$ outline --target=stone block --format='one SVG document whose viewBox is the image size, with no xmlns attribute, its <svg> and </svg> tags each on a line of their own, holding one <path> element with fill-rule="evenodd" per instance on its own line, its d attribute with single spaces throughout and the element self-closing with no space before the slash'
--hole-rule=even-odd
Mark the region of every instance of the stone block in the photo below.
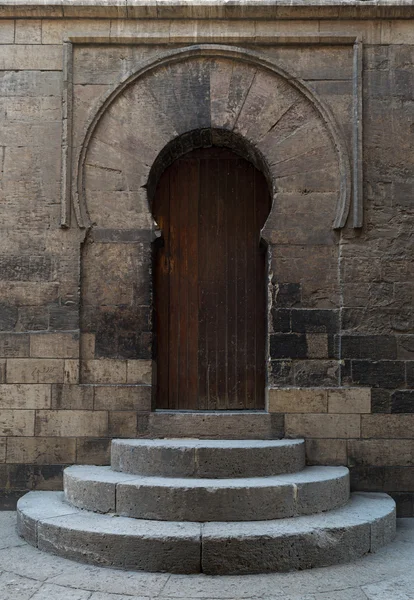
<svg viewBox="0 0 414 600">
<path fill-rule="evenodd" d="M 114 385 L 109 386 L 95 386 L 95 397 L 94 406 L 95 410 L 140 411 L 151 411 L 151 395 L 152 390 L 151 386 L 137 385 L 122 386 Z"/>
<path fill-rule="evenodd" d="M 14 44 L 15 28 L 15 21 L 6 19 L 0 21 L 0 44 Z"/>
<path fill-rule="evenodd" d="M 82 333 L 80 339 L 80 353 L 82 361 L 93 360 L 95 357 L 95 335 L 92 333 Z"/>
<path fill-rule="evenodd" d="M 30 357 L 47 358 L 78 358 L 79 354 L 79 333 L 74 333 L 55 333 L 33 334 L 30 335 Z"/>
<path fill-rule="evenodd" d="M 7 333 L 1 334 L 0 332 L 0 357 L 8 358 L 9 357 L 29 357 L 29 337 L 27 334 L 17 333 Z"/>
<path fill-rule="evenodd" d="M 323 413 L 327 412 L 327 391 L 319 389 L 282 388 L 276 389 L 271 388 L 268 393 L 269 395 L 268 408 L 269 412 L 294 413 Z"/>
<path fill-rule="evenodd" d="M 12 437 L 8 439 L 6 463 L 39 464 L 43 464 L 47 465 L 54 464 L 66 464 L 75 462 L 76 458 L 76 440 L 73 438 L 41 438 L 37 437 L 29 438 L 18 438 Z"/>
<path fill-rule="evenodd" d="M 83 383 L 106 384 L 125 384 L 127 377 L 127 361 L 122 360 L 102 359 L 100 360 L 93 360 L 83 361 L 81 365 L 81 375 Z"/>
<path fill-rule="evenodd" d="M 64 376 L 64 360 L 58 359 L 12 358 L 7 360 L 7 383 L 59 383 L 63 382 Z"/>
<path fill-rule="evenodd" d="M 397 390 L 391 393 L 391 413 L 414 413 L 414 390 Z"/>
<path fill-rule="evenodd" d="M 377 414 L 373 415 L 361 415 L 361 438 L 396 439 L 412 438 L 414 435 L 414 414 L 397 414 L 393 415 L 385 414 Z"/>
<path fill-rule="evenodd" d="M 110 465 L 110 456 L 111 440 L 107 438 L 77 438 L 76 443 L 77 454 L 75 463 L 79 464 L 102 465 Z"/>
<path fill-rule="evenodd" d="M 19 306 L 27 307 L 42 306 L 58 301 L 59 287 L 57 283 L 33 282 L 0 282 L 0 297 L 7 297 L 10 305 L 1 305 L 2 316 L 0 318 L 0 323 L 3 331 L 14 329 L 17 319 L 18 312 L 16 307 Z"/>
<path fill-rule="evenodd" d="M 93 410 L 94 394 L 94 387 L 90 385 L 76 385 L 52 384 L 51 404 L 51 408 L 59 410 Z"/>
<path fill-rule="evenodd" d="M 35 410 L 11 410 L 8 409 L 0 411 L 0 436 L 34 436 Z"/>
<path fill-rule="evenodd" d="M 70 385 L 79 383 L 80 375 L 80 363 L 78 359 L 65 359 L 64 364 L 64 383 Z"/>
<path fill-rule="evenodd" d="M 44 19 L 42 23 L 42 43 L 47 45 L 52 44 L 56 44 L 61 45 L 63 41 L 71 36 L 81 36 L 92 37 L 96 36 L 103 37 L 109 37 L 110 27 L 110 22 L 106 20 L 93 20 L 78 18 L 76 19 L 64 19 L 56 20 Z M 67 9 L 65 7 L 65 14 Z"/>
<path fill-rule="evenodd" d="M 278 333 L 276 334 L 270 334 L 270 355 L 272 359 L 289 358 L 295 359 L 296 358 L 307 358 L 307 349 L 306 336 L 302 334 L 290 333 Z"/>
<path fill-rule="evenodd" d="M 5 383 L 6 381 L 6 359 L 0 359 L 0 383 Z"/>
<path fill-rule="evenodd" d="M 378 440 L 374 439 L 364 440 L 348 440 L 348 449 L 349 465 L 358 467 L 369 466 L 379 467 L 383 466 L 390 467 L 395 466 L 408 467 L 412 467 L 412 458 L 414 450 L 414 441 L 409 439 L 405 440 L 397 439 L 384 439 Z"/>
<path fill-rule="evenodd" d="M 108 435 L 108 413 L 104 411 L 70 410 L 39 410 L 36 414 L 36 420 L 35 435 L 41 437 L 104 437 Z"/>
<path fill-rule="evenodd" d="M 363 335 L 341 335 L 341 357 L 355 359 L 369 359 L 373 360 L 390 359 L 397 359 L 397 342 L 395 336 Z"/>
<path fill-rule="evenodd" d="M 125 438 L 135 438 L 137 434 L 137 413 L 130 411 L 111 411 L 108 413 L 109 423 L 108 428 L 110 437 Z"/>
<path fill-rule="evenodd" d="M 82 509 L 91 510 L 102 513 L 116 512 L 116 500 L 117 484 L 122 481 L 131 479 L 133 476 L 114 472 L 109 467 L 81 466 L 75 465 L 64 470 L 64 483 L 65 499 L 69 504 Z"/>
<path fill-rule="evenodd" d="M 287 437 L 293 437 L 298 436 L 308 438 L 359 438 L 361 431 L 360 416 L 350 414 L 346 415 L 322 414 L 285 414 L 285 432 Z"/>
<path fill-rule="evenodd" d="M 340 388 L 328 390 L 328 413 L 371 413 L 371 390 L 368 388 Z"/>
<path fill-rule="evenodd" d="M 152 384 L 152 361 L 146 360 L 127 360 L 127 384 Z"/>
<path fill-rule="evenodd" d="M 0 409 L 46 409 L 51 407 L 51 386 L 46 384 L 32 384 L 28 385 L 24 384 L 2 384 L 0 387 Z"/>
<path fill-rule="evenodd" d="M 292 331 L 300 333 L 336 333 L 339 328 L 339 313 L 337 310 L 305 309 L 292 309 L 291 314 Z"/>
<path fill-rule="evenodd" d="M 15 37 L 15 44 L 42 44 L 42 21 L 39 19 L 18 19 L 16 20 Z"/>
<path fill-rule="evenodd" d="M 332 352 L 331 352 L 329 347 L 330 337 L 324 334 L 306 334 L 307 358 L 328 358 L 332 356 Z"/>
<path fill-rule="evenodd" d="M 25 45 L 3 45 L 0 61 L 0 68 L 5 71 L 22 70 L 53 71 L 61 71 L 63 66 L 63 56 L 62 47 L 59 45 L 48 46 L 23 44 Z"/>
<path fill-rule="evenodd" d="M 387 390 L 376 388 L 371 389 L 371 413 L 391 413 L 391 390 Z"/>
<path fill-rule="evenodd" d="M 354 384 L 389 389 L 398 388 L 404 386 L 405 382 L 405 365 L 403 361 L 399 361 L 385 360 L 381 361 L 359 360 L 352 360 L 352 379 Z"/>
<path fill-rule="evenodd" d="M 12 97 L 20 97 L 24 96 L 29 97 L 50 96 L 61 97 L 62 91 L 62 75 L 60 71 L 51 72 L 43 71 L 30 71 L 20 70 L 18 71 L 5 71 L 0 74 L 0 92 L 1 96 Z"/>
<path fill-rule="evenodd" d="M 0 463 L 4 463 L 6 459 L 6 449 L 7 439 L 6 437 L 2 437 L 1 439 L 0 437 Z"/>
<path fill-rule="evenodd" d="M 317 386 L 326 387 L 335 386 L 339 384 L 340 365 L 339 361 L 315 359 L 313 360 L 299 360 L 293 362 L 293 369 L 294 385 L 301 387 L 313 387 Z"/>
<path fill-rule="evenodd" d="M 306 456 L 307 464 L 312 465 L 347 465 L 348 460 L 347 455 L 347 442 L 343 439 L 306 439 Z"/>
</svg>

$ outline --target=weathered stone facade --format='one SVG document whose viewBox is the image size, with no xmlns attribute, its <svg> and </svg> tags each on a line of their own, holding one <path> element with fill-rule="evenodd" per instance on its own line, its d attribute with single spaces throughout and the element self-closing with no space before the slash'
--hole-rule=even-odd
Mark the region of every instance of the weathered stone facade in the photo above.
<svg viewBox="0 0 414 600">
<path fill-rule="evenodd" d="M 413 216 L 414 42 L 414 5 L 407 3 L 276 3 L 128 2 L 95 3 L 56 2 L 46 5 L 2 3 L 0 9 L 1 70 L 0 75 L 1 240 L 0 286 L 0 487 L 6 505 L 28 489 L 58 489 L 63 466 L 74 463 L 107 464 L 110 438 L 144 436 L 152 404 L 153 356 L 151 255 L 158 228 L 151 214 L 151 197 L 161 170 L 178 156 L 191 149 L 216 144 L 234 148 L 264 171 L 273 195 L 273 206 L 263 232 L 269 255 L 268 408 L 275 416 L 281 435 L 306 438 L 309 464 L 347 464 L 351 469 L 353 490 L 387 490 L 397 501 L 401 515 L 412 515 L 414 494 L 414 305 Z M 162 151 L 177 138 L 173 154 Z"/>
</svg>

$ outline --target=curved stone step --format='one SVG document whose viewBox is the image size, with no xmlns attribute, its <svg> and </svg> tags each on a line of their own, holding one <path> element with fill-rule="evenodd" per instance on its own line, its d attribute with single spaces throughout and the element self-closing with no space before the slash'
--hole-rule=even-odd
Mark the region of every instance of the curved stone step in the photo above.
<svg viewBox="0 0 414 600">
<path fill-rule="evenodd" d="M 173 521 L 245 521 L 268 520 L 315 513 L 334 509 L 345 504 L 349 498 L 349 473 L 346 467 L 308 467 L 298 473 L 279 475 L 271 477 L 222 479 L 142 477 L 113 472 L 109 467 L 72 466 L 65 469 L 64 476 L 65 497 L 70 504 L 90 511 L 107 512 L 112 511 L 124 516 L 142 519 Z"/>
<path fill-rule="evenodd" d="M 300 439 L 262 440 L 210 440 L 188 439 L 118 439 L 112 441 L 111 456 L 112 470 L 148 476 L 214 478 L 261 477 L 294 472 L 302 470 L 305 465 L 305 441 Z"/>
<path fill-rule="evenodd" d="M 284 571 L 326 566 L 353 560 L 390 542 L 395 534 L 395 502 L 385 494 L 353 494 L 348 505 L 328 513 L 266 522 L 222 523 L 185 523 L 139 520 L 87 512 L 68 506 L 61 492 L 30 492 L 18 501 L 18 532 L 30 543 L 43 550 L 85 563 L 131 570 L 164 571 L 175 573 L 238 574 Z"/>
</svg>

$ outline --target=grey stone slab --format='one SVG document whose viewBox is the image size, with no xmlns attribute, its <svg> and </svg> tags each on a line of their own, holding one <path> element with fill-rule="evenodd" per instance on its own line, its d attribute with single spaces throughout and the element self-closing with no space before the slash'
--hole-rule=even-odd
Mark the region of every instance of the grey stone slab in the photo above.
<svg viewBox="0 0 414 600">
<path fill-rule="evenodd" d="M 200 568 L 200 525 L 192 523 L 171 523 L 126 519 L 122 517 L 95 514 L 79 510 L 74 514 L 45 518 L 38 522 L 38 545 L 39 549 L 83 562 L 132 570 L 182 572 L 198 572 Z M 32 502 L 36 504 L 36 499 L 32 497 Z M 43 501 L 39 495 L 38 500 Z"/>
<path fill-rule="evenodd" d="M 46 583 L 35 593 L 31 600 L 89 600 L 91 597 L 91 592 L 86 590 L 81 590 L 70 587 L 65 587 Z"/>
<path fill-rule="evenodd" d="M 362 588 L 367 600 L 414 600 L 414 592 L 413 585 L 414 581 L 412 576 L 409 577 L 396 578 L 388 581 L 381 581 L 365 586 Z"/>
<path fill-rule="evenodd" d="M 129 596 L 133 596 L 137 595 L 147 597 L 158 597 L 170 576 L 162 573 L 150 573 L 128 572 L 88 565 L 77 564 L 67 561 L 68 567 L 65 573 L 53 579 L 53 583 L 64 586 L 85 589 L 98 593 L 111 595 L 122 594 Z"/>
<path fill-rule="evenodd" d="M 103 513 L 111 512 L 115 511 L 116 486 L 119 483 L 127 481 L 133 478 L 133 476 L 122 473 L 112 471 L 110 467 L 102 466 L 79 466 L 75 465 L 65 469 L 64 474 L 64 482 L 65 498 L 70 504 L 79 508 L 83 508 Z"/>
<path fill-rule="evenodd" d="M 394 502 L 387 496 L 368 498 L 355 494 L 347 506 L 328 513 L 269 522 L 241 523 L 207 523 L 203 525 L 202 536 L 202 570 L 208 574 L 237 574 L 274 571 L 285 571 L 325 566 L 350 561 L 369 552 L 371 547 L 371 526 L 374 520 L 377 526 L 383 519 L 386 527 L 388 515 L 394 511 Z M 223 546 L 227 550 L 223 554 Z"/>
<path fill-rule="evenodd" d="M 243 413 L 229 411 L 221 412 L 195 412 L 191 413 L 181 412 L 158 411 L 150 414 L 145 425 L 143 420 L 137 436 L 141 438 L 187 438 L 210 439 L 268 439 L 281 438 L 283 434 L 283 423 L 278 419 L 279 415 L 273 415 L 265 413 L 243 411 Z"/>
<path fill-rule="evenodd" d="M 67 563 L 63 559 L 56 556 L 51 556 L 45 555 L 28 544 L 19 547 L 4 549 L 0 551 L 0 561 L 4 569 L 19 576 L 37 580 L 44 581 L 50 577 L 56 576 L 64 572 L 67 567 Z"/>
<path fill-rule="evenodd" d="M 170 440 L 112 440 L 111 463 L 113 470 L 149 476 L 219 478 L 248 477 L 261 477 L 302 470 L 305 464 L 304 440 Z"/>
<path fill-rule="evenodd" d="M 31 492 L 20 498 L 17 504 L 17 530 L 19 535 L 32 545 L 37 545 L 37 522 L 44 518 L 75 513 L 77 509 L 67 504 L 63 501 L 63 493 L 59 492 L 49 492 Z"/>
<path fill-rule="evenodd" d="M 0 549 L 13 547 L 18 546 L 25 545 L 25 541 L 18 536 L 16 529 L 16 512 L 12 511 L 5 511 L 0 513 Z"/>
<path fill-rule="evenodd" d="M 1 600 L 29 600 L 41 585 L 41 583 L 32 579 L 21 577 L 12 573 L 5 572 L 0 575 L 0 596 Z"/>
</svg>

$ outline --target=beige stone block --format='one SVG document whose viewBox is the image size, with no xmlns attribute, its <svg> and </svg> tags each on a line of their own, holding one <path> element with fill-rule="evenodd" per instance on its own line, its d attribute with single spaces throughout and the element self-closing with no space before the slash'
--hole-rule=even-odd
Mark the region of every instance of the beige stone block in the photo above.
<svg viewBox="0 0 414 600">
<path fill-rule="evenodd" d="M 44 122 L 61 122 L 61 98 L 55 96 L 33 97 L 26 97 L 3 98 L 3 104 L 5 108 L 7 117 L 7 122 L 11 123 L 15 121 L 22 123 L 30 123 L 34 124 L 39 122 L 39 117 Z"/>
<path fill-rule="evenodd" d="M 348 446 L 349 466 L 383 466 L 387 467 L 400 466 L 412 467 L 414 454 L 414 440 L 388 439 L 383 439 L 379 440 L 348 440 Z"/>
<path fill-rule="evenodd" d="M 63 69 L 63 54 L 62 47 L 58 45 L 54 46 L 34 45 L 23 44 L 21 45 L 3 45 L 0 57 L 0 70 L 25 70 L 58 71 Z"/>
<path fill-rule="evenodd" d="M 108 413 L 104 411 L 70 410 L 40 410 L 36 412 L 36 427 L 35 425 L 36 436 L 45 437 L 105 437 L 108 433 Z"/>
<path fill-rule="evenodd" d="M 91 333 L 85 333 L 81 334 L 80 343 L 80 352 L 82 360 L 86 361 L 87 360 L 93 360 L 95 356 L 95 334 Z"/>
<path fill-rule="evenodd" d="M 152 383 L 152 361 L 148 360 L 127 360 L 127 383 L 132 384 L 137 384 L 141 383 L 150 384 Z"/>
<path fill-rule="evenodd" d="M 35 410 L 0 410 L 0 436 L 34 436 L 35 414 Z"/>
<path fill-rule="evenodd" d="M 87 246 L 84 259 L 83 270 L 83 300 L 85 304 L 94 305 L 129 305 L 133 302 L 135 271 L 138 263 L 137 248 L 135 244 L 95 243 Z"/>
<path fill-rule="evenodd" d="M 98 36 L 109 37 L 110 29 L 110 20 L 69 19 L 53 20 L 44 19 L 42 26 L 42 44 L 62 44 L 62 42 L 72 36 L 82 36 L 93 37 Z"/>
<path fill-rule="evenodd" d="M 258 43 L 265 41 L 270 37 L 279 36 L 296 37 L 306 35 L 317 35 L 319 32 L 319 20 L 299 20 L 291 21 L 285 20 L 273 21 L 263 20 L 255 22 L 255 38 Z"/>
<path fill-rule="evenodd" d="M 55 384 L 52 385 L 51 404 L 51 409 L 78 410 L 93 410 L 94 394 L 94 386 L 88 385 L 71 385 Z"/>
<path fill-rule="evenodd" d="M 73 359 L 66 359 L 64 362 L 64 383 L 70 385 L 79 383 L 80 375 L 80 361 Z"/>
<path fill-rule="evenodd" d="M 361 415 L 361 438 L 378 438 L 382 439 L 399 438 L 414 438 L 414 414 L 375 414 L 371 415 Z"/>
<path fill-rule="evenodd" d="M 29 357 L 29 337 L 27 334 L 13 333 L 0 333 L 0 357 Z"/>
<path fill-rule="evenodd" d="M 393 20 L 391 23 L 389 43 L 394 44 L 414 44 L 414 31 L 413 24 L 411 20 Z"/>
<path fill-rule="evenodd" d="M 11 463 L 38 464 L 61 464 L 74 463 L 76 459 L 76 439 L 72 438 L 44 438 L 35 437 L 31 438 L 11 438 L 8 440 L 6 462 Z"/>
<path fill-rule="evenodd" d="M 306 439 L 306 450 L 307 464 L 312 465 L 325 465 L 329 466 L 340 465 L 347 465 L 347 441 L 342 439 L 337 440 L 329 439 Z"/>
<path fill-rule="evenodd" d="M 51 386 L 46 384 L 4 384 L 0 386 L 0 409 L 46 409 L 51 407 Z"/>
<path fill-rule="evenodd" d="M 0 282 L 0 298 L 7 298 L 9 303 L 16 305 L 31 306 L 45 305 L 53 302 L 57 300 L 59 292 L 58 291 L 59 287 L 57 283 L 52 283 L 30 282 L 31 283 Z"/>
<path fill-rule="evenodd" d="M 15 30 L 15 20 L 0 20 L 0 44 L 13 44 L 14 40 Z"/>
<path fill-rule="evenodd" d="M 328 345 L 328 336 L 324 334 L 307 334 L 306 337 L 308 358 L 326 358 L 329 356 Z"/>
<path fill-rule="evenodd" d="M 182 21 L 176 21 L 171 21 L 169 34 L 171 43 L 198 42 L 226 42 L 237 41 L 243 38 L 255 39 L 255 22 L 250 20 L 242 21 L 198 21 L 194 20 Z"/>
<path fill-rule="evenodd" d="M 359 438 L 361 428 L 360 421 L 361 417 L 358 415 L 310 414 L 285 414 L 285 432 L 287 437 L 324 438 Z"/>
<path fill-rule="evenodd" d="M 63 382 L 64 376 L 64 360 L 58 359 L 15 358 L 17 359 L 7 359 L 6 378 L 8 383 L 59 383 Z"/>
<path fill-rule="evenodd" d="M 83 361 L 81 367 L 81 374 L 83 383 L 108 384 L 126 384 L 126 377 L 127 361 L 113 359 L 102 359 L 100 360 L 95 360 Z"/>
<path fill-rule="evenodd" d="M 79 358 L 79 333 L 42 333 L 40 334 L 30 334 L 30 357 L 49 358 Z"/>
<path fill-rule="evenodd" d="M 111 439 L 105 438 L 94 438 L 90 439 L 84 438 L 79 438 L 76 440 L 77 444 L 77 452 L 76 463 L 79 464 L 104 465 L 110 465 L 110 457 Z"/>
<path fill-rule="evenodd" d="M 4 463 L 6 459 L 6 445 L 7 439 L 6 437 L 2 437 L 1 439 L 0 437 L 0 463 Z"/>
<path fill-rule="evenodd" d="M 29 20 L 24 19 L 20 19 L 16 21 L 15 38 L 15 44 L 42 44 L 42 24 L 41 20 L 37 19 Z"/>
<path fill-rule="evenodd" d="M 322 389 L 314 388 L 283 388 L 273 389 L 269 389 L 269 412 L 300 413 L 327 413 L 327 391 Z"/>
<path fill-rule="evenodd" d="M 328 390 L 328 413 L 370 413 L 371 409 L 371 388 L 339 388 Z"/>
<path fill-rule="evenodd" d="M 114 411 L 108 412 L 109 420 L 109 434 L 111 437 L 122 438 L 135 438 L 137 433 L 137 413 L 135 412 L 124 411 L 120 412 Z"/>
<path fill-rule="evenodd" d="M 381 43 L 381 21 L 357 20 L 351 20 L 342 19 L 338 20 L 320 20 L 320 32 L 325 34 L 332 33 L 337 35 L 352 36 L 359 37 L 365 44 L 377 44 Z"/>
<path fill-rule="evenodd" d="M 140 385 L 120 386 L 95 386 L 95 399 L 94 406 L 95 410 L 116 410 L 120 411 L 124 410 L 147 411 L 151 411 L 151 394 L 152 390 L 151 386 Z"/>
</svg>

